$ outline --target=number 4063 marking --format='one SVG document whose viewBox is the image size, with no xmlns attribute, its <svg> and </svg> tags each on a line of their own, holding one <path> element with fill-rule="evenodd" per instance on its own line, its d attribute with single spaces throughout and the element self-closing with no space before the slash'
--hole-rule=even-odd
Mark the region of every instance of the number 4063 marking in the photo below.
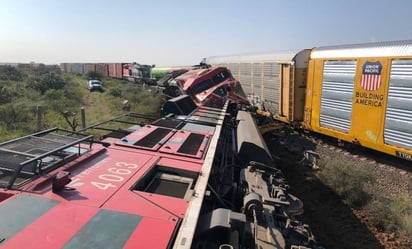
<svg viewBox="0 0 412 249">
<path fill-rule="evenodd" d="M 107 171 L 109 173 L 98 175 L 98 178 L 102 181 L 91 181 L 90 183 L 97 188 L 101 190 L 106 190 L 110 188 L 114 188 L 117 186 L 113 183 L 125 181 L 124 180 L 126 179 L 122 176 L 129 175 L 133 172 L 131 169 L 136 169 L 139 167 L 137 164 L 122 162 L 118 162 L 113 165 L 117 167 L 111 167 L 107 169 Z M 70 184 L 71 187 L 80 186 L 84 185 L 84 183 L 77 181 L 80 179 L 76 178 L 78 179 L 73 179 L 71 186 Z"/>
</svg>

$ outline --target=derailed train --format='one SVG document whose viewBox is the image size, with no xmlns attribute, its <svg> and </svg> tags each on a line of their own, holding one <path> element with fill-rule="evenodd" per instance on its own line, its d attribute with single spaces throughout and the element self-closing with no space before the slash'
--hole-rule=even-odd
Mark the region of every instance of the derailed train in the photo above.
<svg viewBox="0 0 412 249">
<path fill-rule="evenodd" d="M 136 82 L 137 83 L 142 83 L 154 85 L 157 82 L 155 77 L 160 77 L 161 75 L 167 73 L 162 71 L 162 68 L 156 68 L 156 75 L 152 75 L 152 72 L 154 72 L 154 65 L 145 65 L 134 62 L 132 63 L 60 63 L 60 71 L 67 73 L 86 74 L 90 72 L 98 72 L 101 76 L 105 77 L 109 77 L 119 79 L 123 79 Z"/>
<path fill-rule="evenodd" d="M 316 242 L 308 226 L 297 220 L 303 210 L 303 203 L 289 192 L 289 187 L 281 171 L 277 168 L 260 134 L 251 114 L 240 109 L 239 92 L 235 92 L 235 83 L 229 75 L 222 75 L 222 70 L 212 68 L 188 74 L 185 80 L 194 82 L 198 79 L 220 79 L 209 94 L 214 96 L 196 102 L 187 94 L 169 100 L 164 106 L 162 119 L 131 113 L 123 115 L 76 132 L 54 129 L 39 132 L 0 144 L 0 247 L 7 248 L 190 248 L 196 249 L 211 248 L 227 249 L 232 248 L 317 248 Z M 99 130 L 99 139 L 90 134 Z"/>
<path fill-rule="evenodd" d="M 239 80 L 249 99 L 253 104 L 270 113 L 279 120 L 293 124 L 315 132 L 327 135 L 349 143 L 353 143 L 405 159 L 412 160 L 412 40 L 398 41 L 323 47 L 285 52 L 228 56 L 218 56 L 206 58 L 205 63 L 217 66 L 224 66 L 230 69 L 235 78 Z"/>
</svg>

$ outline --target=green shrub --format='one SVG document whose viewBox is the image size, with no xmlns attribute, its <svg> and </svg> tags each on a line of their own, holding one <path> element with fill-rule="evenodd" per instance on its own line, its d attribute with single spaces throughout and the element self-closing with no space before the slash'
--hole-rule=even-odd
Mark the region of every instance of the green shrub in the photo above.
<svg viewBox="0 0 412 249">
<path fill-rule="evenodd" d="M 88 79 L 92 79 L 101 80 L 103 79 L 103 77 L 102 73 L 94 71 L 90 71 L 86 73 L 86 74 L 88 78 Z"/>
<path fill-rule="evenodd" d="M 122 90 L 118 88 L 112 88 L 114 89 L 110 89 L 110 95 L 114 97 L 121 97 L 122 95 Z"/>
<path fill-rule="evenodd" d="M 32 112 L 32 108 L 31 104 L 20 101 L 14 101 L 16 102 L 0 105 L 0 123 L 4 124 L 7 129 L 23 129 L 27 130 L 27 129 L 34 120 L 34 116 Z"/>
<path fill-rule="evenodd" d="M 6 67 L 1 66 L 3 67 L 0 67 L 0 80 L 4 80 L 19 81 L 23 80 L 25 77 L 25 73 L 21 70 L 20 69 L 9 66 L 4 66 Z"/>
<path fill-rule="evenodd" d="M 364 184 L 373 180 L 373 176 L 369 172 L 355 168 L 354 166 L 348 165 L 341 162 L 332 162 L 327 163 L 322 162 L 322 169 L 319 174 L 320 178 L 344 200 L 349 206 L 357 208 L 366 205 L 369 199 L 370 199 L 370 195 L 364 190 Z"/>
<path fill-rule="evenodd" d="M 52 89 L 58 89 L 56 90 L 62 89 L 65 87 L 66 83 L 59 74 L 58 74 L 51 72 L 50 73 L 35 77 L 34 80 L 29 83 L 28 86 L 38 91 L 43 95 L 47 90 Z"/>
<path fill-rule="evenodd" d="M 399 232 L 407 235 L 412 237 L 412 202 L 411 197 L 406 195 L 402 195 L 397 198 L 393 200 L 386 198 L 376 194 L 374 200 L 369 204 L 368 208 L 373 217 L 373 223 L 379 230 L 389 232 Z"/>
<path fill-rule="evenodd" d="M 400 232 L 411 238 L 412 238 L 412 214 L 407 214 L 403 216 Z"/>
</svg>

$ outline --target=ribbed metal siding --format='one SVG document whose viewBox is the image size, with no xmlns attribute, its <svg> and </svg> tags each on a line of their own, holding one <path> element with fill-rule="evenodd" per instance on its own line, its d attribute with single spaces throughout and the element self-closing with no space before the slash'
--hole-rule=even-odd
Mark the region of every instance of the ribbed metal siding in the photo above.
<svg viewBox="0 0 412 249">
<path fill-rule="evenodd" d="M 378 57 L 399 56 L 412 55 L 412 40 L 405 40 L 403 41 L 377 42 L 373 43 L 354 44 L 348 45 L 330 46 L 324 47 L 320 47 L 314 50 L 311 54 L 311 59 L 320 58 L 339 58 L 362 57 Z"/>
<path fill-rule="evenodd" d="M 261 92 L 262 83 L 261 85 L 262 79 L 262 64 L 260 63 L 253 63 L 253 74 L 252 78 L 253 82 L 253 90 L 256 102 L 257 103 L 261 103 Z"/>
<path fill-rule="evenodd" d="M 252 91 L 251 72 L 251 64 L 249 63 L 241 63 L 240 66 L 240 74 L 239 81 L 241 84 L 247 96 L 252 95 Z"/>
<path fill-rule="evenodd" d="M 325 61 L 324 66 L 322 88 L 322 92 L 320 114 L 320 126 L 334 129 L 348 133 L 350 128 L 352 113 L 352 102 L 354 85 L 354 81 L 356 70 L 356 61 Z"/>
<path fill-rule="evenodd" d="M 384 143 L 399 146 L 405 148 L 412 149 L 412 60 L 398 60 L 396 61 L 392 61 L 392 66 L 388 94 L 388 100 L 386 112 L 384 135 Z"/>
<path fill-rule="evenodd" d="M 280 88 L 279 69 L 279 64 L 277 63 L 264 63 L 264 91 L 263 95 L 265 100 L 264 103 L 267 110 L 267 111 L 278 114 L 279 112 L 279 98 L 280 94 L 279 92 Z"/>
<path fill-rule="evenodd" d="M 235 79 L 240 80 L 238 79 L 239 77 L 239 64 L 237 63 L 232 63 L 224 65 L 230 70 L 232 74 Z"/>
</svg>

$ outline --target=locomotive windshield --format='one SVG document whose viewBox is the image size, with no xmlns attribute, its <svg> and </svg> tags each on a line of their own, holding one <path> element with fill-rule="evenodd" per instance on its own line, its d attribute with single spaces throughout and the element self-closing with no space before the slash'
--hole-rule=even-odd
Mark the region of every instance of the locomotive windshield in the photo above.
<svg viewBox="0 0 412 249">
<path fill-rule="evenodd" d="M 232 76 L 228 70 L 223 70 L 214 75 L 212 79 L 207 79 L 193 86 L 192 89 L 191 93 L 193 94 L 197 94 L 202 92 L 215 86 L 223 82 Z"/>
</svg>

